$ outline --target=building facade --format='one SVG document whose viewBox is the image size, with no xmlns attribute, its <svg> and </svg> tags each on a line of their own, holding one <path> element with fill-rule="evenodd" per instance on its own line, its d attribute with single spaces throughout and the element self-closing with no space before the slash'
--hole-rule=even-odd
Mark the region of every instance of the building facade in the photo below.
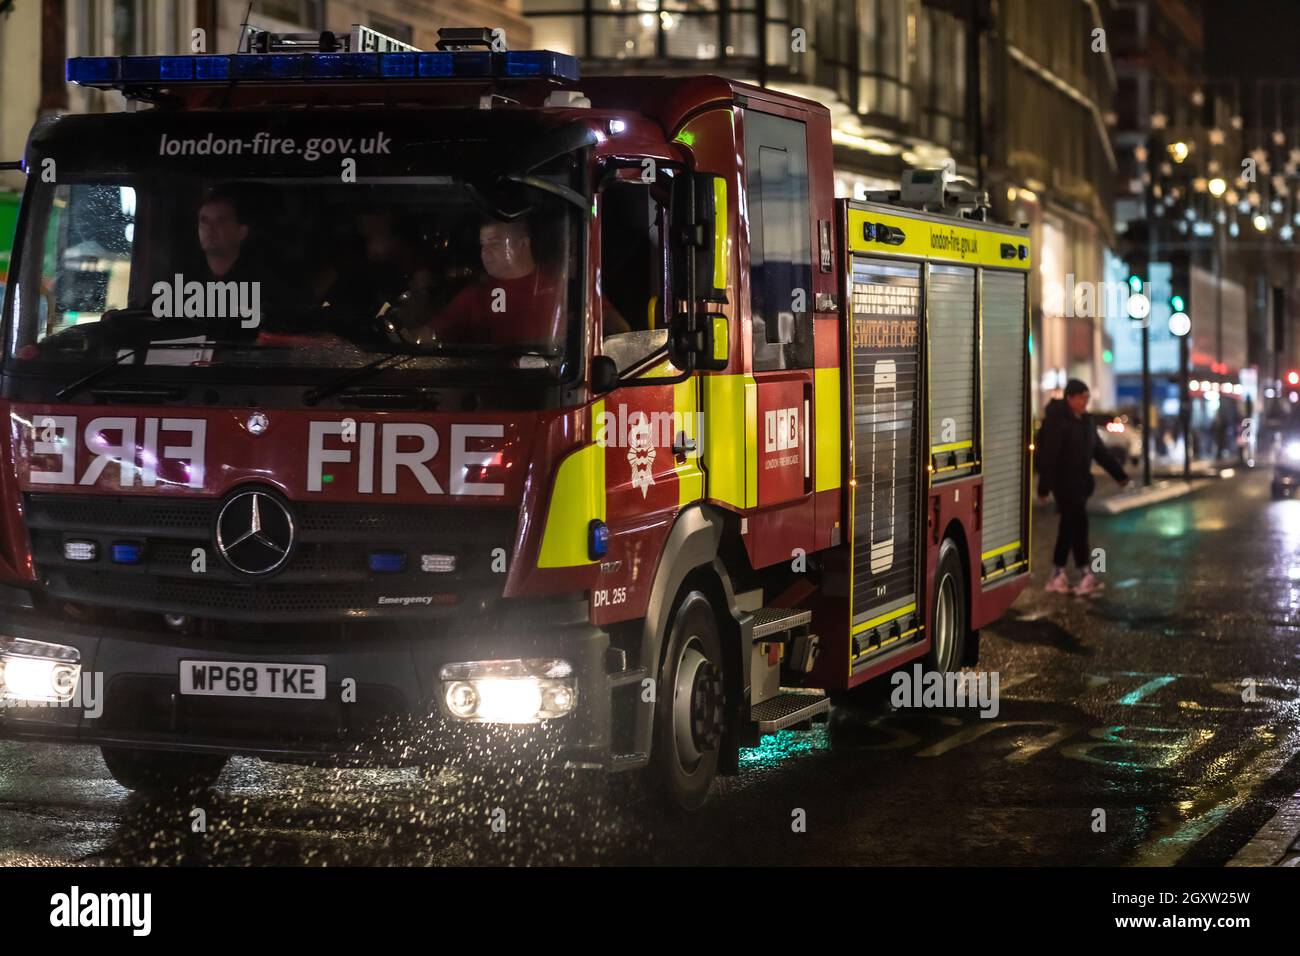
<svg viewBox="0 0 1300 956">
<path fill-rule="evenodd" d="M 1105 119 L 1112 108 L 1117 79 L 1107 45 L 1094 49 L 1094 30 L 1104 30 L 1103 6 L 1093 0 L 554 0 L 523 0 L 523 9 L 535 26 L 537 45 L 584 57 L 586 69 L 598 72 L 715 72 L 794 93 L 825 104 L 832 114 L 838 196 L 860 196 L 868 189 L 896 188 L 904 167 L 953 165 L 959 175 L 990 192 L 998 220 L 1029 223 L 1040 256 L 1033 293 L 1033 361 L 1037 407 L 1070 377 L 1087 378 L 1102 402 L 1113 402 L 1113 378 L 1103 357 L 1109 347 L 1098 317 L 1073 317 L 1064 306 L 1067 282 L 1100 282 L 1113 236 L 1110 190 L 1116 164 Z"/>
</svg>

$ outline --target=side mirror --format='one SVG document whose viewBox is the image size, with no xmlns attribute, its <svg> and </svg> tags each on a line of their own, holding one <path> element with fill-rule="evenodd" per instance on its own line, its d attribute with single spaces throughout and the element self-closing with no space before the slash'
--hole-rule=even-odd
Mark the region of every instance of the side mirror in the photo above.
<svg viewBox="0 0 1300 956">
<path fill-rule="evenodd" d="M 590 370 L 592 392 L 603 394 L 613 389 L 618 383 L 619 373 L 617 365 L 611 357 L 603 355 L 593 357 Z"/>
<path fill-rule="evenodd" d="M 689 173 L 674 177 L 670 202 L 672 222 L 672 271 L 675 281 L 687 286 L 677 290 L 677 297 L 701 299 L 713 302 L 726 302 L 729 242 L 726 180 L 722 176 L 706 173 Z M 688 296 L 688 291 L 693 287 L 693 296 Z"/>
<path fill-rule="evenodd" d="M 727 184 L 723 177 L 708 173 L 688 173 L 674 177 L 670 201 L 671 231 L 671 261 L 675 300 L 685 300 L 685 309 L 670 318 L 669 356 L 675 366 L 687 372 L 700 368 L 724 368 L 727 348 L 725 319 L 721 324 L 724 355 L 720 366 L 715 352 L 716 322 L 701 309 L 704 302 L 726 302 L 729 254 Z"/>
</svg>

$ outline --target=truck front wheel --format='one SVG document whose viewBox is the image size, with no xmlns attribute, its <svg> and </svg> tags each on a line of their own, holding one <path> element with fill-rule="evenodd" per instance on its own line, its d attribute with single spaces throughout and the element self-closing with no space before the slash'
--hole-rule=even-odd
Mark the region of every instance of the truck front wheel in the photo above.
<svg viewBox="0 0 1300 956">
<path fill-rule="evenodd" d="M 227 757 L 219 755 L 104 747 L 100 750 L 110 773 L 117 782 L 127 789 L 153 795 L 163 795 L 207 789 L 213 785 L 227 762 Z"/>
<path fill-rule="evenodd" d="M 688 811 L 697 809 L 705 803 L 717 768 L 724 727 L 724 688 L 721 643 L 716 615 L 706 595 L 693 589 L 680 601 L 671 622 L 662 659 L 656 697 L 655 728 L 651 762 L 656 783 L 670 807 Z"/>
</svg>

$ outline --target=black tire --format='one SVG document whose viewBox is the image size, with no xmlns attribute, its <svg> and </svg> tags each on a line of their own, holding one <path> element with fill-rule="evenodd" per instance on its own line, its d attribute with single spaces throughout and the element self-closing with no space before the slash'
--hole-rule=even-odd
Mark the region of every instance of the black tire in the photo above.
<svg viewBox="0 0 1300 956">
<path fill-rule="evenodd" d="M 166 751 L 158 751 L 103 747 L 101 753 L 110 773 L 119 784 L 130 790 L 152 795 L 165 795 L 206 790 L 213 785 L 226 765 L 228 757 L 221 755 Z"/>
<path fill-rule="evenodd" d="M 651 764 L 653 782 L 670 809 L 692 811 L 705 804 L 716 772 L 723 737 L 725 708 L 722 648 L 716 614 L 707 596 L 694 589 L 681 598 L 670 624 L 659 669 Z"/>
<path fill-rule="evenodd" d="M 966 592 L 966 580 L 958 548 L 951 538 L 945 538 L 941 546 L 932 591 L 930 622 L 931 630 L 931 646 L 925 660 L 926 669 L 943 673 L 959 670 L 964 659 L 968 619 Z"/>
</svg>

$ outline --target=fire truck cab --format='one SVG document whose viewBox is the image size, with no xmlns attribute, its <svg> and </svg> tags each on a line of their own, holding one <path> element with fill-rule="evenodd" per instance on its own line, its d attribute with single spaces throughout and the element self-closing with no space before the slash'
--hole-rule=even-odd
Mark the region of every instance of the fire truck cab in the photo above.
<svg viewBox="0 0 1300 956">
<path fill-rule="evenodd" d="M 943 672 L 974 662 L 979 633 L 1024 589 L 1028 572 L 1027 233 L 984 222 L 983 207 L 932 171 L 910 173 L 899 193 L 860 203 L 834 199 L 829 112 L 820 104 L 717 77 L 582 77 L 573 58 L 547 51 L 505 52 L 492 35 L 449 31 L 438 51 L 418 51 L 357 28 L 349 36 L 253 37 L 242 54 L 71 59 L 69 80 L 127 96 L 127 112 L 53 118 L 34 129 L 24 164 L 29 176 L 4 306 L 1 399 L 8 420 L 0 455 L 0 737 L 98 745 L 117 780 L 136 789 L 214 780 L 230 754 L 294 760 L 411 762 L 498 742 L 570 767 L 645 772 L 675 806 L 698 807 L 716 774 L 738 772 L 740 748 L 826 713 L 830 697 L 919 658 Z"/>
</svg>

